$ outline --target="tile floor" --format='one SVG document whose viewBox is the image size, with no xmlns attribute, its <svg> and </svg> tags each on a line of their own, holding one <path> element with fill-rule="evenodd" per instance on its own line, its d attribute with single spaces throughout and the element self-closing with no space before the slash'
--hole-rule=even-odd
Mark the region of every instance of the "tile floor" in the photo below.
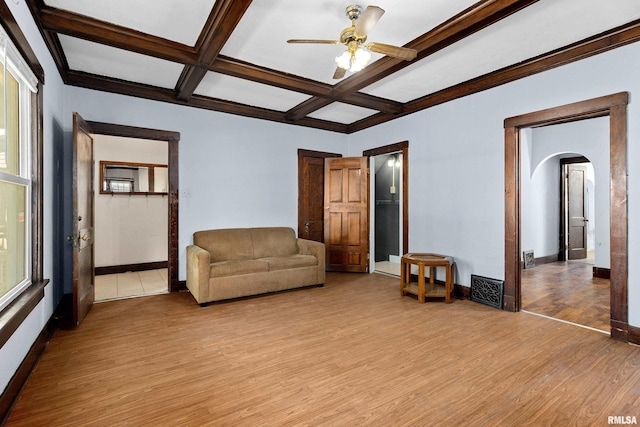
<svg viewBox="0 0 640 427">
<path fill-rule="evenodd" d="M 374 272 L 382 273 L 395 276 L 400 277 L 400 264 L 388 261 L 375 262 Z"/>
<path fill-rule="evenodd" d="M 95 276 L 95 301 L 97 302 L 157 294 L 168 293 L 168 279 L 167 268 L 163 269 L 105 275 L 99 275 Z"/>
</svg>

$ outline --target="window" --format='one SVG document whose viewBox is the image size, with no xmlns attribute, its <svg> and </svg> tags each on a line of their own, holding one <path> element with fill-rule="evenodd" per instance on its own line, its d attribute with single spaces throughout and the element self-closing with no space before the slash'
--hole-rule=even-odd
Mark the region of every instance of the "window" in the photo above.
<svg viewBox="0 0 640 427">
<path fill-rule="evenodd" d="M 0 311 L 5 307 L 31 284 L 31 253 L 32 243 L 31 210 L 32 191 L 31 168 L 31 94 L 36 91 L 37 80 L 25 63 L 3 29 L 0 28 Z"/>
</svg>

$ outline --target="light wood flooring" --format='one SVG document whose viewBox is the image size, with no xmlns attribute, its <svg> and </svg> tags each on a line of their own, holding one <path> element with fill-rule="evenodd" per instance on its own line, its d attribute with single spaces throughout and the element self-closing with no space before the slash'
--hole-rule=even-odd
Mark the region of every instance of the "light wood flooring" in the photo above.
<svg viewBox="0 0 640 427">
<path fill-rule="evenodd" d="M 610 329 L 610 280 L 593 277 L 593 264 L 588 259 L 542 264 L 530 269 L 523 269 L 521 279 L 522 309 L 539 314 L 597 329 L 609 333 Z"/>
<path fill-rule="evenodd" d="M 413 298 L 400 296 L 398 279 L 383 275 L 328 273 L 325 288 L 311 288 L 199 307 L 188 293 L 182 292 L 95 304 L 82 324 L 74 331 L 57 331 L 23 391 L 6 426 L 287 426 L 310 425 L 337 426 L 580 426 L 607 425 L 609 415 L 640 416 L 640 348 L 612 340 L 604 334 L 526 313 L 506 312 L 466 300 L 420 304 Z"/>
</svg>

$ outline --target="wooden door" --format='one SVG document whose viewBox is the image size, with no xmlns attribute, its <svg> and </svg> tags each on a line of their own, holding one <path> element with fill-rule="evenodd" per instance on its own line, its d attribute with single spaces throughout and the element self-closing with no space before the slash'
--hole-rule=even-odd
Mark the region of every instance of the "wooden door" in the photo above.
<svg viewBox="0 0 640 427">
<path fill-rule="evenodd" d="M 585 214 L 585 195 L 586 165 L 570 164 L 567 167 L 567 187 L 568 209 L 568 260 L 587 258 L 587 228 L 588 220 Z"/>
<path fill-rule="evenodd" d="M 74 112 L 73 120 L 73 240 L 73 326 L 79 325 L 93 305 L 94 299 L 94 243 L 93 186 L 93 132 L 89 126 L 78 114 Z"/>
<path fill-rule="evenodd" d="M 340 157 L 340 154 L 313 151 L 300 149 L 298 152 L 298 201 L 298 237 L 319 242 L 324 242 L 324 172 L 325 158 L 330 157 Z"/>
<path fill-rule="evenodd" d="M 324 220 L 327 269 L 333 271 L 368 272 L 368 211 L 369 173 L 367 156 L 355 158 L 330 158 L 325 160 L 325 207 Z"/>
</svg>

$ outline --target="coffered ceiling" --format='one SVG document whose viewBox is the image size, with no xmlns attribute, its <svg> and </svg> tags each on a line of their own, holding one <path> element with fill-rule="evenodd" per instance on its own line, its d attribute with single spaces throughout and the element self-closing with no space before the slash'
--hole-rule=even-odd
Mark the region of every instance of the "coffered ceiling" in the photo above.
<svg viewBox="0 0 640 427">
<path fill-rule="evenodd" d="M 299 1 L 295 0 L 123 0 L 96 1 L 76 0 L 26 0 L 66 84 L 286 123 L 346 133 L 350 133 L 460 97 L 640 40 L 640 0 L 377 0 L 373 3 L 386 11 L 368 35 L 368 40 L 417 49 L 416 60 L 405 61 L 374 53 L 367 68 L 334 81 L 335 57 L 345 50 L 343 45 L 285 43 L 289 39 L 339 39 L 341 30 L 351 25 L 344 11 L 350 3 L 338 0 Z"/>
</svg>

